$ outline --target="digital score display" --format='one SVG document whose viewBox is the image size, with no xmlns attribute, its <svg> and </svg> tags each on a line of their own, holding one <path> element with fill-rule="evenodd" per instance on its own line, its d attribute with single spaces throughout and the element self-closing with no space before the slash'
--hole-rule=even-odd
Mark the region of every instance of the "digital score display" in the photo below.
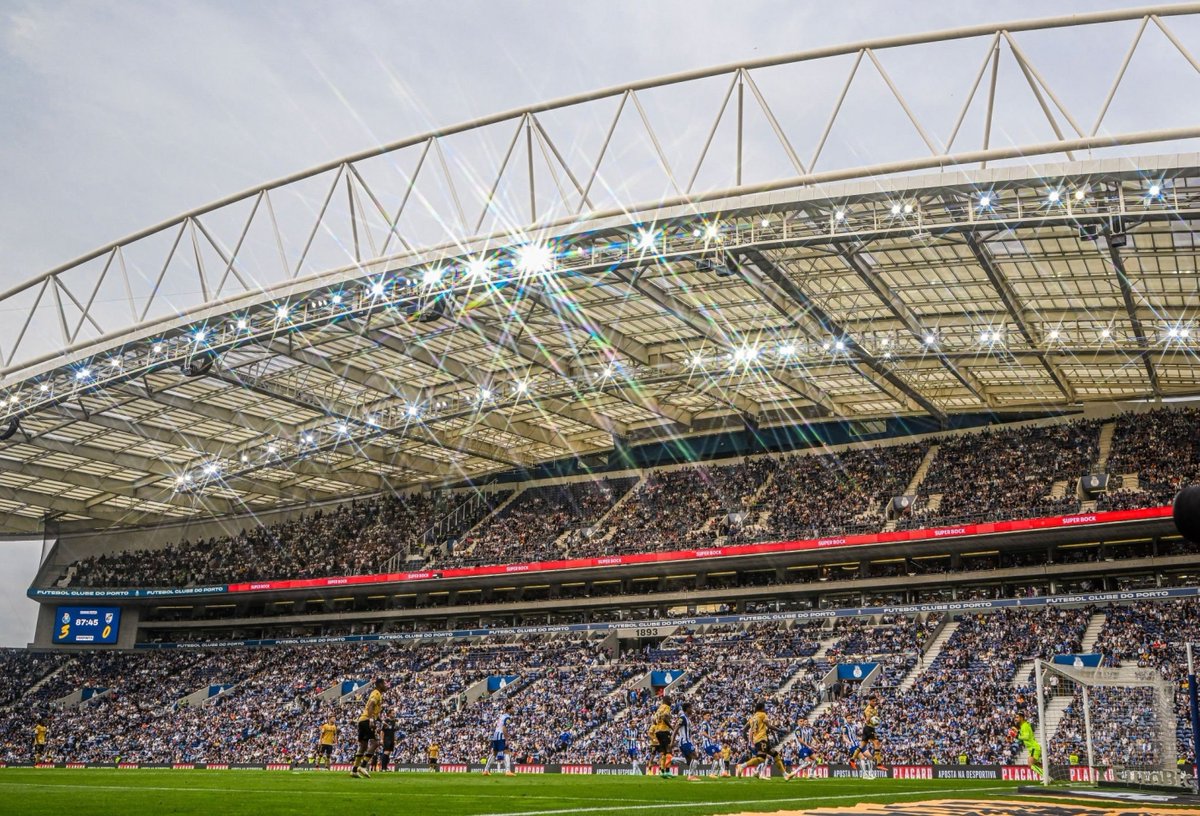
<svg viewBox="0 0 1200 816">
<path fill-rule="evenodd" d="M 56 609 L 55 626 L 53 641 L 56 644 L 113 644 L 117 642 L 120 622 L 120 607 L 93 607 L 61 606 Z"/>
</svg>

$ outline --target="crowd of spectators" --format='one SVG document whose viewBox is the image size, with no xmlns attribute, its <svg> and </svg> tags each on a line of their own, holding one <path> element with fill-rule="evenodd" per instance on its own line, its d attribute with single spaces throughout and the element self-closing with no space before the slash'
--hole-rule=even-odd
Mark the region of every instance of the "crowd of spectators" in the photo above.
<svg viewBox="0 0 1200 816">
<path fill-rule="evenodd" d="M 560 559 L 567 555 L 567 548 L 558 541 L 570 532 L 589 530 L 636 482 L 635 477 L 610 480 L 598 480 L 537 487 L 523 491 L 476 528 L 455 547 L 454 554 L 436 559 L 436 567 L 451 567 L 512 562 L 531 562 Z"/>
<path fill-rule="evenodd" d="M 882 727 L 888 761 L 902 764 L 957 763 L 963 756 L 972 764 L 1011 764 L 1017 757 L 1017 747 L 1008 734 L 1018 711 L 1036 720 L 1036 704 L 1013 685 L 1018 665 L 1032 658 L 1076 651 L 1090 615 L 1087 609 L 1048 608 L 1037 610 L 1007 610 L 962 618 L 935 660 L 924 668 L 906 692 L 897 687 L 872 690 L 880 697 Z M 861 724 L 861 699 L 836 703 L 814 724 L 825 756 L 832 762 L 849 760 L 848 748 L 857 742 L 853 729 Z"/>
<path fill-rule="evenodd" d="M 1097 507 L 1102 510 L 1131 509 L 1169 504 L 1182 486 L 1200 481 L 1200 410 L 1193 408 L 1166 408 L 1147 413 L 1125 413 L 1116 418 L 1111 452 L 1107 464 L 1107 471 L 1114 477 L 1135 475 L 1140 486 L 1119 488 L 1100 496 Z"/>
<path fill-rule="evenodd" d="M 1105 612 L 1105 621 L 1092 650 L 1101 655 L 1104 666 L 1156 669 L 1173 691 L 1176 727 L 1176 756 L 1191 756 L 1191 729 L 1187 697 L 1185 643 L 1200 643 L 1200 606 L 1189 600 L 1110 606 Z M 1156 738 L 1165 713 L 1155 697 L 1155 690 L 1149 687 L 1117 688 L 1099 687 L 1089 691 L 1094 755 L 1099 765 L 1138 765 L 1157 766 L 1163 763 L 1163 747 Z M 1052 743 L 1052 760 L 1067 762 L 1071 755 L 1086 759 L 1085 727 L 1081 692 L 1075 687 L 1072 701 L 1060 723 Z"/>
<path fill-rule="evenodd" d="M 1079 478 L 1089 472 L 1099 456 L 1100 421 L 1078 420 L 1062 424 L 985 431 L 944 438 L 939 441 L 939 448 L 920 487 L 920 496 L 909 517 L 901 519 L 900 528 L 918 528 L 932 523 L 941 524 L 971 521 L 989 521 L 1078 512 L 1080 504 L 1075 492 Z M 1064 496 L 1051 496 L 1054 483 L 1066 481 L 1068 485 Z M 929 499 L 936 494 L 942 497 L 935 510 Z"/>
<path fill-rule="evenodd" d="M 71 587 L 124 586 L 186 586 L 287 578 L 304 578 L 377 572 L 388 559 L 410 548 L 436 520 L 438 508 L 432 496 L 419 494 L 404 496 L 387 496 L 352 502 L 327 510 L 317 510 L 274 525 L 245 528 L 235 535 L 191 542 L 186 540 L 160 549 L 124 551 L 76 561 L 69 569 Z M 484 516 L 510 493 L 493 493 L 476 508 L 477 519 Z"/>
<path fill-rule="evenodd" d="M 885 524 L 887 504 L 894 497 L 901 496 L 917 470 L 928 449 L 926 442 L 887 447 L 850 450 L 836 454 L 795 457 L 783 460 L 774 479 L 763 495 L 761 504 L 769 513 L 762 530 L 748 531 L 741 537 L 780 540 L 821 537 L 837 533 L 841 534 L 877 531 Z"/>
<path fill-rule="evenodd" d="M 1012 763 L 1020 750 L 1008 733 L 1017 712 L 1038 719 L 1032 691 L 1016 673 L 1032 659 L 1079 651 L 1093 608 L 1010 609 L 962 617 L 934 660 L 925 657 L 929 639 L 944 623 L 942 618 L 839 619 L 836 623 L 726 625 L 696 632 L 683 628 L 662 640 L 632 641 L 615 654 L 603 639 L 556 636 L 518 636 L 406 644 L 338 644 L 238 650 L 171 650 L 136 652 L 85 652 L 45 659 L 32 653 L 5 652 L 10 701 L 0 709 L 0 762 L 27 761 L 34 722 L 48 724 L 50 760 L 101 762 L 309 762 L 319 725 L 331 716 L 340 728 L 336 758 L 347 759 L 354 751 L 354 725 L 362 705 L 361 692 L 341 697 L 343 681 L 365 687 L 376 675 L 388 680 L 384 715 L 398 724 L 397 762 L 422 762 L 430 743 L 438 743 L 445 762 L 479 762 L 503 702 L 515 706 L 510 739 L 519 758 L 550 762 L 624 762 L 630 733 L 644 756 L 645 728 L 656 698 L 648 687 L 649 672 L 670 672 L 672 697 L 693 702 L 696 718 L 709 717 L 714 737 L 744 754 L 744 723 L 756 700 L 766 700 L 776 722 L 787 732 L 824 700 L 829 703 L 813 724 L 815 746 L 829 762 L 845 761 L 861 724 L 864 692 L 878 696 L 886 761 L 901 763 Z M 1153 666 L 1174 682 L 1182 679 L 1181 642 L 1200 639 L 1200 604 L 1191 600 L 1112 607 L 1096 647 L 1110 664 Z M 1104 717 L 1104 710 L 1140 711 L 1135 694 L 1096 699 L 1105 757 L 1148 758 L 1153 747 L 1143 715 Z M 868 691 L 844 684 L 836 695 L 826 684 L 835 665 L 870 661 L 884 668 Z M 1078 751 L 1078 717 L 1069 712 L 1050 745 L 1051 756 Z M 489 677 L 505 677 L 505 686 L 489 696 L 474 698 Z M 213 698 L 187 705 L 184 698 L 212 686 L 223 690 Z M 72 703 L 70 695 L 87 687 L 96 691 L 88 702 Z M 1181 723 L 1180 740 L 1190 736 Z"/>
<path fill-rule="evenodd" d="M 676 470 L 652 472 L 625 503 L 609 534 L 579 542 L 571 553 L 576 556 L 588 556 L 674 550 L 713 545 L 724 519 L 751 510 L 756 493 L 776 470 L 778 463 L 774 458 L 762 458 L 733 465 L 719 466 L 697 466 Z"/>
<path fill-rule="evenodd" d="M 462 541 L 436 542 L 434 568 L 701 548 L 752 541 L 790 539 L 883 530 L 888 523 L 888 500 L 905 493 L 931 444 L 922 442 L 836 452 L 765 456 L 723 465 L 707 464 L 650 471 L 640 482 L 633 476 L 528 488 L 506 504 L 511 492 L 495 492 L 473 505 L 475 529 Z M 368 499 L 310 513 L 275 525 L 249 528 L 230 536 L 99 556 L 72 564 L 62 580 L 73 586 L 170 586 L 358 574 L 379 571 L 389 557 L 413 548 L 444 509 L 430 494 Z M 1096 468 L 1099 452 L 1100 421 L 1079 420 L 1055 425 L 987 430 L 941 438 L 910 511 L 895 521 L 898 529 L 1076 512 L 1081 508 L 1076 489 L 1078 479 Z M 1098 500 L 1100 509 L 1168 503 L 1182 481 L 1200 479 L 1200 411 L 1164 409 L 1117 417 L 1108 469 L 1112 474 L 1136 473 L 1142 488 L 1118 487 Z M 607 512 L 623 500 L 619 513 Z"/>
</svg>

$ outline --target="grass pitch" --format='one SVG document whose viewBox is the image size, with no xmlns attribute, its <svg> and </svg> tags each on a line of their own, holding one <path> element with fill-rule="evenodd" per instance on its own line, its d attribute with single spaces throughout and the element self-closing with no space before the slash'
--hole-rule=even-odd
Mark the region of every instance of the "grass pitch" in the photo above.
<svg viewBox="0 0 1200 816">
<path fill-rule="evenodd" d="M 130 816 L 172 816 L 176 814 L 258 816 L 277 814 L 380 816 L 415 814 L 422 816 L 570 816 L 574 814 L 665 814 L 687 816 L 802 810 L 813 807 L 852 807 L 859 802 L 884 803 L 945 799 L 1015 798 L 1016 785 L 993 781 L 927 780 L 796 780 L 714 779 L 691 783 L 682 780 L 639 777 L 525 775 L 509 778 L 459 774 L 376 774 L 369 780 L 351 779 L 346 773 L 218 770 L 46 770 L 9 768 L 0 770 L 0 811 L 31 816 Z"/>
</svg>

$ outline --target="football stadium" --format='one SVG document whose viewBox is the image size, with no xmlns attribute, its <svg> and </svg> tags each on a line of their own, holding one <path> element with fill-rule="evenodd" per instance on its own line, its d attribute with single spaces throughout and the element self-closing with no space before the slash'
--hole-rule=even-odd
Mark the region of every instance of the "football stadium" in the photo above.
<svg viewBox="0 0 1200 816">
<path fill-rule="evenodd" d="M 26 648 L 0 649 L 0 810 L 33 814 L 441 813 L 450 816 L 610 814 L 1197 814 L 1195 647 L 1200 641 L 1200 3 L 1098 10 L 979 24 L 822 45 L 670 73 L 401 134 L 162 220 L 42 272 L 0 272 L 0 536 L 44 545 L 28 595 L 39 611 Z M 82 212 L 52 214 L 63 232 Z"/>
</svg>

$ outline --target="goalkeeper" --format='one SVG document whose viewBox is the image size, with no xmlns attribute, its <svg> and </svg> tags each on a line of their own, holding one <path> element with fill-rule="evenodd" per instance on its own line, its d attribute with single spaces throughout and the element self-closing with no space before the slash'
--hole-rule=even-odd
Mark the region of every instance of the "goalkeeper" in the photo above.
<svg viewBox="0 0 1200 816">
<path fill-rule="evenodd" d="M 1016 716 L 1016 729 L 1010 729 L 1009 736 L 1017 738 L 1028 752 L 1030 760 L 1030 768 L 1040 776 L 1044 772 L 1041 766 L 1042 754 L 1042 747 L 1036 738 L 1032 724 L 1019 712 Z"/>
</svg>

